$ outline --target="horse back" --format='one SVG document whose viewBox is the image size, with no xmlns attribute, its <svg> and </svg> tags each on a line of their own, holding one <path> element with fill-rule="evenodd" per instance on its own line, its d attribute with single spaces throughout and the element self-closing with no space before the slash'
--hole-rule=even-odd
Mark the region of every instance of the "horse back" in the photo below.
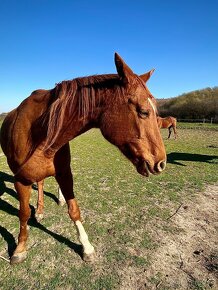
<svg viewBox="0 0 218 290">
<path fill-rule="evenodd" d="M 177 122 L 176 118 L 175 118 L 171 116 L 167 116 L 169 117 L 162 118 L 158 116 L 157 119 L 158 124 L 159 128 L 168 128 L 174 126 L 172 127 L 176 127 L 176 120 Z"/>
</svg>

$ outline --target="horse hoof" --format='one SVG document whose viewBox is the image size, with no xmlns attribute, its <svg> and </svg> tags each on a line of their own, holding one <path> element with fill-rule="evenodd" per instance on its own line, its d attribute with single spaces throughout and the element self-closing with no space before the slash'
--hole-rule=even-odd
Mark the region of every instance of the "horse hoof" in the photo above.
<svg viewBox="0 0 218 290">
<path fill-rule="evenodd" d="M 91 254 L 89 254 L 83 253 L 83 260 L 86 262 L 92 263 L 93 262 L 96 260 L 96 254 L 94 250 Z"/>
<path fill-rule="evenodd" d="M 43 214 L 39 214 L 37 213 L 36 212 L 35 217 L 38 223 L 39 222 L 43 219 L 43 216 L 44 218 Z"/>
<path fill-rule="evenodd" d="M 15 254 L 13 255 L 10 260 L 10 264 L 12 265 L 17 264 L 22 262 L 26 259 L 27 255 L 27 252 L 26 251 L 21 253 Z"/>
</svg>

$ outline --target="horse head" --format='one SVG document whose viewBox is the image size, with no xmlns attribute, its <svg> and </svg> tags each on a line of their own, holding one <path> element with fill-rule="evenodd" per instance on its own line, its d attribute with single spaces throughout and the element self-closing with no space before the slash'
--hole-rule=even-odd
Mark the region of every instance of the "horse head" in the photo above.
<svg viewBox="0 0 218 290">
<path fill-rule="evenodd" d="M 152 70 L 140 76 L 135 74 L 116 52 L 115 57 L 115 64 L 120 81 L 119 82 L 120 90 L 116 90 L 113 95 L 110 96 L 110 101 L 104 110 L 101 116 L 101 123 L 100 128 L 102 133 L 107 140 L 118 147 L 123 154 L 133 163 L 139 173 L 144 176 L 149 176 L 149 174 L 156 174 L 162 172 L 166 166 L 166 153 L 162 138 L 157 124 L 155 99 L 147 88 L 146 84 L 153 72 Z M 122 97 L 116 97 L 121 92 Z"/>
</svg>

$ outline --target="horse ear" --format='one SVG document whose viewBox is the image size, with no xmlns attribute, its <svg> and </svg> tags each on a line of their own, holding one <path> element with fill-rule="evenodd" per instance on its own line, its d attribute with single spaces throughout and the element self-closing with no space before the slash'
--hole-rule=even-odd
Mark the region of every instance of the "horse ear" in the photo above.
<svg viewBox="0 0 218 290">
<path fill-rule="evenodd" d="M 115 55 L 115 63 L 118 74 L 122 80 L 123 80 L 125 84 L 129 83 L 132 76 L 134 76 L 134 74 L 133 72 L 123 60 L 116 52 Z"/>
<path fill-rule="evenodd" d="M 140 78 L 146 83 L 149 79 L 153 73 L 155 69 L 152 69 L 152 70 L 142 75 L 140 75 Z"/>
</svg>

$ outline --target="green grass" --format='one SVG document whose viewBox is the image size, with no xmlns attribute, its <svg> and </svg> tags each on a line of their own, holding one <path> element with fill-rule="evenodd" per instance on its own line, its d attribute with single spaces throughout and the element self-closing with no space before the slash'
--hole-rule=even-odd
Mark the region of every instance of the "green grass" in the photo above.
<svg viewBox="0 0 218 290">
<path fill-rule="evenodd" d="M 195 129 L 204 130 L 208 130 L 212 131 L 210 130 L 218 131 L 218 124 L 210 123 L 194 123 L 182 122 L 178 122 L 177 125 L 178 128 L 181 129 L 193 129 L 197 130 Z"/>
<path fill-rule="evenodd" d="M 23 264 L 12 266 L 4 260 L 0 258 L 0 289 L 73 289 L 77 290 L 112 289 L 119 289 L 125 279 L 125 269 L 131 268 L 134 273 L 147 276 L 145 272 L 150 262 L 150 258 L 158 246 L 156 234 L 157 229 L 162 230 L 166 236 L 169 232 L 179 236 L 179 229 L 170 227 L 167 220 L 180 203 L 193 198 L 209 184 L 215 184 L 218 180 L 217 172 L 218 156 L 218 130 L 178 129 L 179 136 L 177 140 L 167 140 L 167 130 L 162 130 L 168 156 L 167 169 L 161 175 L 144 178 L 139 175 L 129 161 L 125 159 L 117 149 L 105 141 L 98 130 L 91 130 L 71 142 L 72 162 L 72 169 L 74 174 L 75 192 L 85 221 L 84 225 L 91 241 L 96 248 L 97 259 L 95 264 L 85 264 L 77 253 L 78 241 L 75 229 L 67 214 L 67 207 L 60 208 L 54 201 L 57 190 L 57 185 L 54 178 L 47 178 L 45 184 L 45 217 L 39 225 L 30 220 L 29 249 L 27 260 Z M 18 233 L 18 203 L 12 182 L 13 180 L 5 159 L 0 148 L 0 196 L 0 231 L 2 235 L 0 239 L 0 255 L 7 258 L 14 248 Z M 32 190 L 31 205 L 36 206 L 36 190 Z"/>
</svg>

